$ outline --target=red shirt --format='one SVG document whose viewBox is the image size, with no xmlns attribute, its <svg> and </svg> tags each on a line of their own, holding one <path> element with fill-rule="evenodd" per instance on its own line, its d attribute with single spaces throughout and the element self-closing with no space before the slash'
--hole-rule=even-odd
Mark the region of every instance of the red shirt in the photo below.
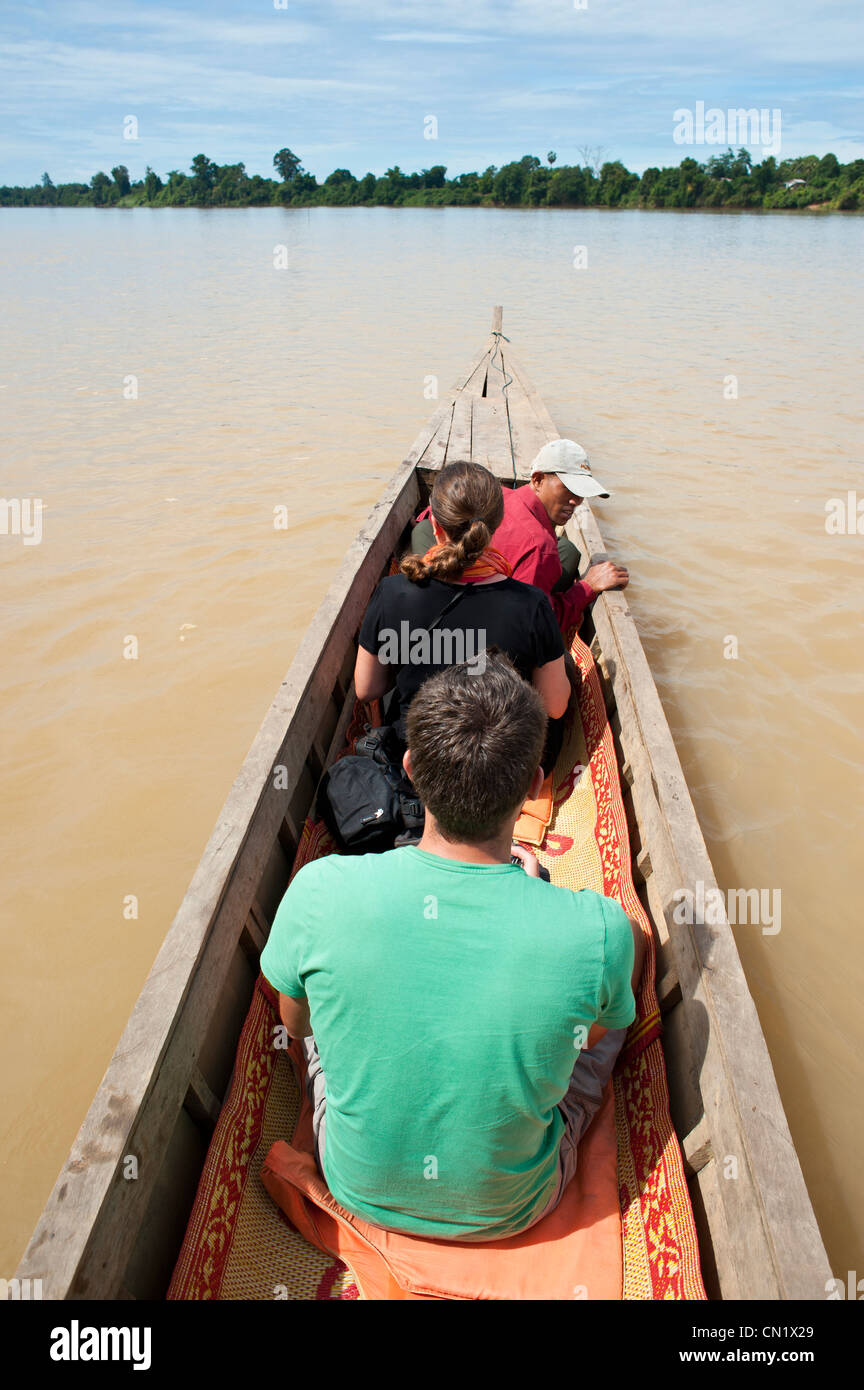
<svg viewBox="0 0 864 1390">
<path fill-rule="evenodd" d="M 556 532 L 545 507 L 531 486 L 527 484 L 515 489 L 503 488 L 505 512 L 502 524 L 494 534 L 492 545 L 510 562 L 513 578 L 538 587 L 548 594 L 563 633 L 580 624 L 585 609 L 596 596 L 595 591 L 582 580 L 577 580 L 571 588 L 557 593 L 552 592 L 554 586 L 562 577 L 562 567 L 558 553 Z"/>
</svg>

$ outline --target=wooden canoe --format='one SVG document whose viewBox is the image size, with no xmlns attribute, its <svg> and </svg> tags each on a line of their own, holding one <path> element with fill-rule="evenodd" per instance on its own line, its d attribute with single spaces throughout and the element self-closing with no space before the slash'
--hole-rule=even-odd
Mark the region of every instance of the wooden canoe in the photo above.
<svg viewBox="0 0 864 1390">
<path fill-rule="evenodd" d="M 350 549 L 261 725 L 17 1272 L 19 1278 L 41 1278 L 46 1299 L 162 1298 L 170 1280 L 256 978 L 259 956 L 281 897 L 321 772 L 341 746 L 354 703 L 352 678 L 358 628 L 372 591 L 425 497 L 435 473 L 448 458 L 481 461 L 505 482 L 525 481 L 538 449 L 558 432 L 501 332 L 501 309 L 495 309 L 491 336 L 393 475 Z M 635 881 L 655 934 L 672 1118 L 681 1141 L 708 1296 L 735 1299 L 824 1299 L 830 1268 L 788 1128 L 764 1038 L 729 925 L 675 924 L 676 891 L 701 884 L 707 901 L 716 882 L 664 712 L 624 593 L 612 592 L 597 599 L 587 630 L 606 694 L 628 819 Z M 591 509 L 583 504 L 568 526 L 583 556 L 595 561 L 605 550 Z M 126 1180 L 124 1159 L 136 1155 L 138 1179 Z"/>
</svg>

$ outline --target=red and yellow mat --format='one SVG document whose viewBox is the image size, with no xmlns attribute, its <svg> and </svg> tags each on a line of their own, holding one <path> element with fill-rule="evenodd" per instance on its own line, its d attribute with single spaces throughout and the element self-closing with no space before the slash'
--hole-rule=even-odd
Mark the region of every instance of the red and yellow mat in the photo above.
<svg viewBox="0 0 864 1390">
<path fill-rule="evenodd" d="M 537 853 L 555 883 L 572 888 L 591 888 L 619 900 L 627 913 L 642 924 L 648 946 L 636 1016 L 613 1077 L 619 1220 L 614 1228 L 621 1245 L 619 1295 L 626 1299 L 704 1299 L 695 1230 L 678 1142 L 671 1123 L 654 978 L 654 940 L 632 880 L 628 834 L 612 738 L 591 651 L 576 637 L 571 650 L 582 677 L 578 719 L 574 720 L 555 769 L 553 815 Z M 238 1047 L 232 1082 L 210 1146 L 187 1231 L 168 1294 L 169 1299 L 342 1299 L 363 1297 L 347 1265 L 304 1240 L 266 1193 L 259 1174 L 272 1143 L 293 1137 L 300 1109 L 300 1092 L 288 1054 L 273 1049 L 276 1017 L 269 988 L 259 980 Z M 294 870 L 334 848 L 322 825 L 307 820 Z M 591 1288 L 591 1270 L 574 1269 L 571 1289 Z M 613 1117 L 609 1112 L 604 1119 L 610 1135 Z"/>
</svg>

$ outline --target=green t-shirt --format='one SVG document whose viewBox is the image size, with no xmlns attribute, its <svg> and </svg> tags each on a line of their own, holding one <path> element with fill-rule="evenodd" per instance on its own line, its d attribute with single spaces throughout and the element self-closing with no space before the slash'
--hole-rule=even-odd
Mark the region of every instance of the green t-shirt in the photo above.
<svg viewBox="0 0 864 1390">
<path fill-rule="evenodd" d="M 631 927 L 620 905 L 591 891 L 572 892 L 530 877 L 516 865 L 471 866 L 406 846 L 383 854 L 326 857 L 305 866 L 295 877 L 279 907 L 260 967 L 274 988 L 294 998 L 306 997 L 325 1077 L 326 1111 L 324 1174 L 333 1195 L 348 1211 L 381 1227 L 449 1239 L 496 1239 L 523 1229 L 543 1210 L 554 1191 L 563 1121 L 558 1108 L 590 1024 L 624 1028 L 636 1015 L 630 980 L 634 961 Z"/>
</svg>

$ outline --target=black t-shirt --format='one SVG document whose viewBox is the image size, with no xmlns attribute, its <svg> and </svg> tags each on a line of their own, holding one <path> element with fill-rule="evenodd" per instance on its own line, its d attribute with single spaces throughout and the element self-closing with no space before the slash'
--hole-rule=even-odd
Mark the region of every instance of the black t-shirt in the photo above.
<svg viewBox="0 0 864 1390">
<path fill-rule="evenodd" d="M 547 595 L 541 589 L 510 578 L 491 584 L 448 584 L 436 579 L 415 583 L 400 574 L 383 579 L 373 594 L 360 630 L 359 645 L 388 665 L 396 666 L 396 687 L 403 716 L 417 690 L 430 675 L 453 664 L 464 662 L 482 671 L 484 651 L 494 646 L 507 653 L 525 680 L 531 681 L 533 670 L 564 655 L 561 632 Z M 460 592 L 462 596 L 430 632 L 423 631 L 438 618 L 450 601 Z"/>
</svg>

